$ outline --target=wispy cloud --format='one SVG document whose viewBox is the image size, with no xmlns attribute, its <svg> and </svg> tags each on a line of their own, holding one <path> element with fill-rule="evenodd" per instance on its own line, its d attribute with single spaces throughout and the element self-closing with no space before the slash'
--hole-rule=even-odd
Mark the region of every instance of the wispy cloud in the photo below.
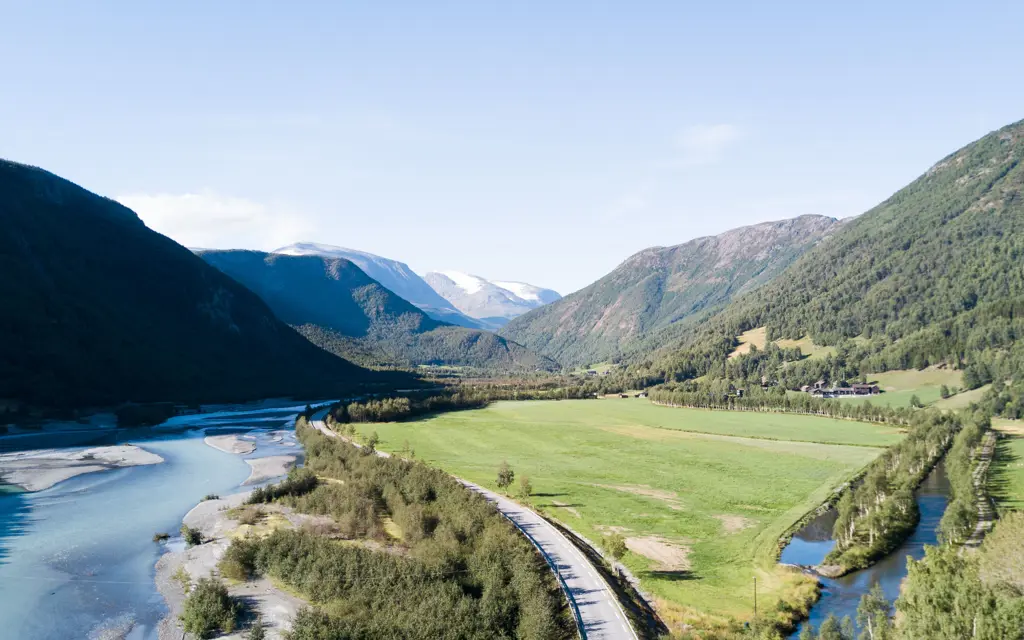
<svg viewBox="0 0 1024 640">
<path fill-rule="evenodd" d="M 688 127 L 679 132 L 674 139 L 674 146 L 680 153 L 677 164 L 682 167 L 704 166 L 718 163 L 723 159 L 725 152 L 743 137 L 741 129 L 735 125 L 729 124 L 703 124 Z"/>
<path fill-rule="evenodd" d="M 188 247 L 261 249 L 268 250 L 299 240 L 306 239 L 312 230 L 312 225 L 307 217 L 286 205 L 267 205 L 243 198 L 227 196 L 210 191 L 203 191 L 198 193 L 170 194 L 126 194 L 116 198 L 119 202 L 134 210 L 151 229 L 163 234 Z"/>
</svg>

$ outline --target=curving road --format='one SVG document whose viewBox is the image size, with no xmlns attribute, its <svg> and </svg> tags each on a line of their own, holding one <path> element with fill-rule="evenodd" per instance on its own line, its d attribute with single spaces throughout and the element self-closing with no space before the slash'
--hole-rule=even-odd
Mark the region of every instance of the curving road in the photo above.
<svg viewBox="0 0 1024 640">
<path fill-rule="evenodd" d="M 461 483 L 484 496 L 536 546 L 556 574 L 570 602 L 581 636 L 585 640 L 639 640 L 630 624 L 613 591 L 586 557 L 553 525 L 531 510 L 507 498 L 469 482 L 459 479 Z M 313 414 L 311 424 L 329 437 L 338 437 L 337 433 L 329 429 L 323 421 L 327 409 Z M 388 453 L 377 451 L 378 455 L 388 457 Z"/>
</svg>

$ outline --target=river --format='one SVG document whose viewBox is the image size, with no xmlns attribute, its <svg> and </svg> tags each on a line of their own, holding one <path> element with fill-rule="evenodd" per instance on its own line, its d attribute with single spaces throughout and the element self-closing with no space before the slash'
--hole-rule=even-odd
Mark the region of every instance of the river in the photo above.
<svg viewBox="0 0 1024 640">
<path fill-rule="evenodd" d="M 294 440 L 293 421 L 301 406 L 244 409 L 176 418 L 159 427 L 123 430 L 105 429 L 90 435 L 81 433 L 47 433 L 44 440 L 49 447 L 88 446 L 131 443 L 165 458 L 161 464 L 104 471 L 74 477 L 43 491 L 28 493 L 0 487 L 0 637 L 39 640 L 75 638 L 148 640 L 156 637 L 156 625 L 168 611 L 154 584 L 154 566 L 166 546 L 151 541 L 155 532 L 168 532 L 176 535 L 185 514 L 208 493 L 231 494 L 249 477 L 250 469 L 244 459 L 272 455 L 293 454 L 301 457 L 302 451 Z M 228 454 L 203 443 L 204 434 L 241 432 L 258 445 L 252 455 Z M 0 444 L 7 452 L 40 446 L 40 437 L 0 438 Z M 174 537 L 167 544 L 182 544 Z M 272 435 L 272 430 L 289 429 Z"/>
<path fill-rule="evenodd" d="M 805 624 L 812 624 L 816 629 L 832 613 L 841 619 L 847 615 L 856 622 L 856 612 L 862 595 L 868 592 L 875 583 L 880 583 L 887 598 L 892 602 L 898 597 L 901 583 L 907 572 L 907 556 L 917 559 L 923 558 L 925 545 L 937 545 L 938 526 L 947 505 L 950 489 L 943 463 L 940 462 L 920 486 L 915 495 L 921 518 L 914 532 L 899 548 L 870 567 L 836 579 L 820 578 L 823 585 L 822 596 L 811 610 L 808 620 L 799 627 L 792 637 L 796 637 Z M 815 518 L 796 534 L 790 544 L 783 550 L 780 560 L 784 563 L 803 565 L 819 565 L 835 544 L 830 535 L 836 518 L 835 512 L 830 510 Z"/>
</svg>

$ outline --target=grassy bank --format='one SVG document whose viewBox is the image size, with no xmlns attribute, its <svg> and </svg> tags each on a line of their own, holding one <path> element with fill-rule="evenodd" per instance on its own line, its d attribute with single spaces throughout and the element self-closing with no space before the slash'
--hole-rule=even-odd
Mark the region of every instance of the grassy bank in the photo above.
<svg viewBox="0 0 1024 640">
<path fill-rule="evenodd" d="M 382 449 L 399 450 L 409 443 L 417 457 L 467 479 L 495 489 L 497 466 L 506 459 L 519 477 L 527 475 L 533 488 L 532 504 L 595 541 L 616 532 L 625 536 L 629 549 L 623 562 L 641 578 L 643 588 L 657 598 L 666 620 L 712 627 L 751 617 L 753 605 L 753 578 L 757 578 L 760 611 L 773 611 L 780 598 L 792 603 L 804 602 L 813 588 L 802 575 L 775 566 L 778 540 L 794 522 L 829 496 L 834 489 L 901 436 L 890 427 L 804 416 L 716 412 L 657 407 L 637 398 L 593 401 L 497 403 L 485 409 L 444 415 L 416 422 L 362 425 L 363 433 L 378 432 Z"/>
</svg>

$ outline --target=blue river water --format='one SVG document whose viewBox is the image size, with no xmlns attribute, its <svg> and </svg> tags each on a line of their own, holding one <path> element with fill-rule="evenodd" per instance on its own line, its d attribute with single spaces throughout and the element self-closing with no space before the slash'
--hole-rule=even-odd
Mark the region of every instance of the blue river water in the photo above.
<svg viewBox="0 0 1024 640">
<path fill-rule="evenodd" d="M 52 447 L 131 443 L 164 457 L 164 463 L 91 473 L 72 478 L 43 491 L 31 493 L 0 489 L 0 637 L 32 640 L 79 638 L 138 640 L 156 638 L 156 625 L 168 611 L 154 584 L 155 565 L 165 546 L 151 541 L 155 532 L 177 533 L 183 516 L 207 494 L 233 494 L 251 473 L 245 458 L 287 454 L 302 455 L 291 431 L 269 433 L 274 429 L 291 429 L 298 406 L 182 417 L 156 428 L 106 431 L 83 443 L 83 434 L 46 434 L 46 442 Z M 240 432 L 259 445 L 254 453 L 244 456 L 222 452 L 203 443 L 203 435 Z M 21 438 L 2 443 L 7 452 L 18 446 L 39 447 L 38 440 Z"/>
<path fill-rule="evenodd" d="M 938 526 L 946 508 L 950 490 L 943 464 L 939 463 L 914 495 L 922 517 L 913 534 L 896 550 L 869 568 L 849 574 L 838 579 L 820 578 L 823 585 L 822 596 L 810 612 L 809 619 L 800 626 L 792 637 L 796 637 L 806 624 L 812 624 L 816 630 L 831 613 L 842 619 L 848 615 L 855 623 L 857 609 L 862 595 L 868 592 L 875 583 L 880 583 L 887 598 L 894 602 L 898 596 L 902 580 L 907 574 L 907 558 L 919 559 L 923 557 L 925 545 L 936 545 L 938 540 Z M 832 526 L 835 521 L 835 512 L 829 511 L 817 517 L 796 534 L 781 555 L 780 562 L 807 566 L 819 564 L 835 544 L 831 537 Z"/>
</svg>

